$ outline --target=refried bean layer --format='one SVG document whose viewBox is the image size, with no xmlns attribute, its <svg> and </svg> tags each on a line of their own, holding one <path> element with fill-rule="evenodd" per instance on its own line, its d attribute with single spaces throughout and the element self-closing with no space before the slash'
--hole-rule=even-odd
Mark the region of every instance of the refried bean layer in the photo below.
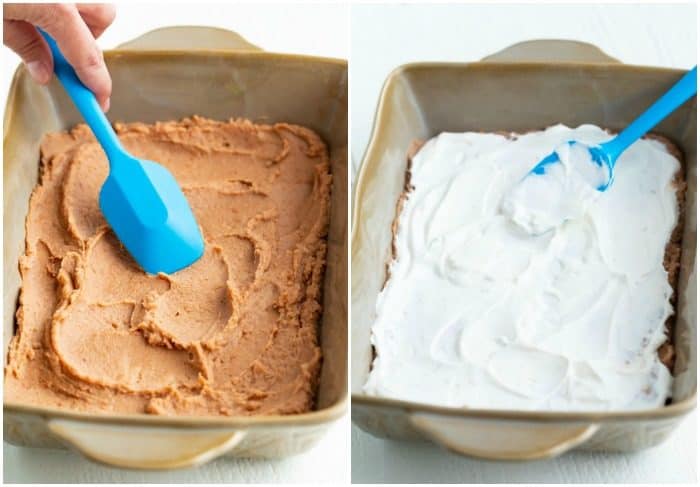
<svg viewBox="0 0 700 487">
<path fill-rule="evenodd" d="M 303 413 L 314 406 L 321 361 L 318 334 L 331 183 L 328 152 L 318 135 L 303 127 L 285 124 L 261 125 L 242 120 L 219 122 L 195 116 L 178 122 L 116 124 L 116 129 L 125 148 L 136 156 L 164 164 L 180 183 L 207 241 L 204 255 L 193 265 L 172 275 L 149 275 L 142 271 L 118 242 L 99 210 L 98 193 L 109 171 L 106 157 L 85 124 L 70 131 L 46 135 L 41 145 L 42 167 L 40 182 L 32 193 L 26 224 L 26 250 L 19 263 L 22 281 L 15 336 L 11 342 L 5 374 L 5 400 L 12 402 L 91 412 L 179 415 L 238 415 Z"/>
</svg>

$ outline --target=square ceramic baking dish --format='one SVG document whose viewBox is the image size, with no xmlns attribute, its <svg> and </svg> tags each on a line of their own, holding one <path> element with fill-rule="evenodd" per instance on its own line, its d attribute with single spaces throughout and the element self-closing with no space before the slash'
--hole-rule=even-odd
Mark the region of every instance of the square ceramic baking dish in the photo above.
<svg viewBox="0 0 700 487">
<path fill-rule="evenodd" d="M 197 464 L 221 455 L 253 457 L 277 457 L 298 453 L 312 446 L 334 420 L 345 414 L 347 399 L 347 61 L 263 52 L 234 33 L 217 29 L 183 27 L 155 30 L 104 55 L 115 84 L 109 120 L 155 122 L 197 114 L 219 120 L 242 116 L 259 122 L 287 121 L 309 127 L 318 132 L 330 148 L 333 183 L 322 321 L 320 327 L 323 361 L 317 407 L 312 413 L 285 416 L 231 417 L 200 418 L 98 415 L 4 403 L 4 440 L 17 445 L 49 447 L 71 446 L 92 459 L 116 466 L 136 468 L 173 468 Z M 69 128 L 81 120 L 61 87 L 54 81 L 48 90 L 33 83 L 23 67 L 18 68 L 12 83 L 4 117 L 4 332 L 5 356 L 12 333 L 19 286 L 18 259 L 24 247 L 24 224 L 30 193 L 38 180 L 39 142 L 44 133 Z"/>
<path fill-rule="evenodd" d="M 654 130 L 679 145 L 685 156 L 685 175 L 688 183 L 674 341 L 676 346 L 675 382 L 670 406 L 640 412 L 564 413 L 497 411 L 439 407 L 368 396 L 362 392 L 373 358 L 370 336 L 376 298 L 385 280 L 397 199 L 403 190 L 408 148 L 415 139 L 427 139 L 445 131 L 524 131 L 543 128 L 559 122 L 572 126 L 590 122 L 616 131 L 625 127 L 684 73 L 679 70 L 622 65 L 591 45 L 565 41 L 533 41 L 513 46 L 480 62 L 467 64 L 421 63 L 402 66 L 393 71 L 385 82 L 377 110 L 373 132 L 360 169 L 354 197 L 351 255 L 352 276 L 351 381 L 353 422 L 375 436 L 402 439 L 429 439 L 460 454 L 489 459 L 531 459 L 555 456 L 573 448 L 615 451 L 628 451 L 649 447 L 663 441 L 686 413 L 695 408 L 697 381 L 697 337 L 696 198 L 697 184 L 696 151 L 696 101 L 695 97 Z"/>
</svg>

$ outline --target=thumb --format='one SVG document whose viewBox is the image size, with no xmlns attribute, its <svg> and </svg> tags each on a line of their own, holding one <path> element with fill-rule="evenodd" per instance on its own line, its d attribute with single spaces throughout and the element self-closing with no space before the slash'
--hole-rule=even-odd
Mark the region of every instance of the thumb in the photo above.
<svg viewBox="0 0 700 487">
<path fill-rule="evenodd" d="M 93 93 L 104 110 L 108 109 L 111 90 L 111 80 L 99 48 L 89 28 L 81 17 L 75 5 L 71 4 L 3 4 L 4 19 L 10 19 L 28 22 L 40 27 L 53 37 L 61 51 L 80 79 Z M 42 38 L 42 43 L 48 48 Z"/>
<path fill-rule="evenodd" d="M 27 67 L 30 75 L 35 81 L 41 84 L 46 84 L 52 79 L 53 66 L 52 57 L 48 46 L 35 27 L 28 23 L 23 21 L 13 20 L 3 20 L 3 43 L 19 55 Z"/>
</svg>

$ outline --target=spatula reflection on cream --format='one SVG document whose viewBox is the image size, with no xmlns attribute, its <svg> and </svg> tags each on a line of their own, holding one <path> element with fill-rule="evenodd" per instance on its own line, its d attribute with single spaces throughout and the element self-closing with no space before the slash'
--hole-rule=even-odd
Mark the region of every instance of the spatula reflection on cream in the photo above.
<svg viewBox="0 0 700 487">
<path fill-rule="evenodd" d="M 191 209 L 181 189 L 171 173 L 163 166 L 151 161 L 141 160 L 128 153 L 122 145 L 91 91 L 83 85 L 70 65 L 63 56 L 54 40 L 46 32 L 40 31 L 50 48 L 54 59 L 54 72 L 106 153 L 110 166 L 110 172 L 100 191 L 99 202 L 103 215 L 121 242 L 138 264 L 148 273 L 173 273 L 194 263 L 203 255 L 204 241 Z"/>
</svg>

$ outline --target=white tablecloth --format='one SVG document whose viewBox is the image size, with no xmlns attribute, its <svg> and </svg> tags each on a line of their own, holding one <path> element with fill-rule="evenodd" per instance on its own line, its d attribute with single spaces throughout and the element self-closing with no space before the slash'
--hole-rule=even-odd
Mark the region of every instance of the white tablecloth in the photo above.
<svg viewBox="0 0 700 487">
<path fill-rule="evenodd" d="M 360 162 L 370 134 L 378 96 L 383 82 L 391 70 L 400 64 L 417 61 L 475 61 L 519 41 L 539 38 L 572 39 L 590 42 L 625 63 L 683 68 L 687 69 L 696 64 L 696 10 L 694 6 L 606 5 L 585 6 L 537 5 L 434 5 L 354 6 L 351 11 L 351 127 L 352 157 L 355 167 Z M 612 455 L 597 453 L 575 453 L 545 462 L 504 464 L 465 459 L 427 444 L 403 443 L 377 439 L 352 426 L 352 482 L 403 482 L 482 483 L 541 482 L 558 483 L 581 482 L 697 482 L 697 415 L 693 412 L 667 442 L 654 449 L 630 455 Z"/>
<path fill-rule="evenodd" d="M 198 469 L 162 473 L 127 471 L 103 467 L 87 461 L 75 453 L 66 451 L 19 448 L 3 443 L 4 482 L 63 483 L 99 483 L 152 482 L 156 483 L 319 482 L 337 483 L 349 478 L 349 420 L 347 416 L 335 424 L 318 445 L 307 453 L 279 461 L 260 461 L 219 459 Z M 209 25 L 236 31 L 253 43 L 268 51 L 295 53 L 342 58 L 348 57 L 347 8 L 342 5 L 271 6 L 259 5 L 183 5 L 171 3 L 158 5 L 118 5 L 116 22 L 105 32 L 99 43 L 106 50 L 152 29 L 170 25 Z M 2 47 L 3 82 L 2 89 L 3 106 L 18 59 L 12 52 Z"/>
</svg>

